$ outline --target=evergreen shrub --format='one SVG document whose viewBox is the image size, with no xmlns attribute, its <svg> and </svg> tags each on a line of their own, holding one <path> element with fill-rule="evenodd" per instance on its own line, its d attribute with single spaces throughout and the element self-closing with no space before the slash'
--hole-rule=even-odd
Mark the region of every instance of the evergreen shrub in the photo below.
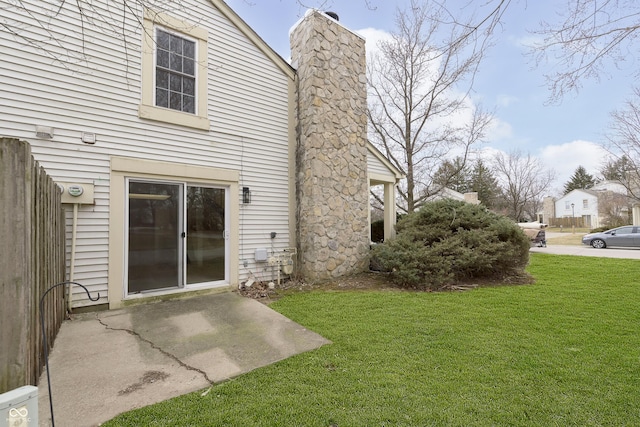
<svg viewBox="0 0 640 427">
<path fill-rule="evenodd" d="M 383 271 L 390 272 L 397 284 L 405 287 L 429 290 L 433 290 L 475 279 L 504 279 L 510 277 L 522 277 L 529 258 L 530 240 L 514 222 L 507 218 L 488 211 L 483 206 L 450 200 L 442 200 L 427 204 L 418 211 L 408 215 L 397 223 L 397 237 L 372 248 L 373 263 Z"/>
</svg>

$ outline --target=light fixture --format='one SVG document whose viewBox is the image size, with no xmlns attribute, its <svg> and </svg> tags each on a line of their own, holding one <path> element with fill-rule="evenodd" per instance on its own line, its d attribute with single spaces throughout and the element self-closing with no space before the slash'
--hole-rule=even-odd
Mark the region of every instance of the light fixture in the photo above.
<svg viewBox="0 0 640 427">
<path fill-rule="evenodd" d="M 96 140 L 96 134 L 94 133 L 86 132 L 82 132 L 81 137 L 82 142 L 86 143 L 87 144 L 95 144 Z"/>
<path fill-rule="evenodd" d="M 36 129 L 36 136 L 40 138 L 46 138 L 50 139 L 53 138 L 54 133 L 54 129 L 52 127 L 46 126 L 38 126 L 37 124 Z"/>
<path fill-rule="evenodd" d="M 250 204 L 251 202 L 251 193 L 249 187 L 243 187 L 242 192 L 242 200 L 243 204 Z"/>
</svg>

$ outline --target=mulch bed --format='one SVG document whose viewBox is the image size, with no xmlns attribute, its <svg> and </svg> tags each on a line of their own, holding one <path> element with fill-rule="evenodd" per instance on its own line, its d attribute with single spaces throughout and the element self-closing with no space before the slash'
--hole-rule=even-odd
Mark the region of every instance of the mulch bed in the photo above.
<svg viewBox="0 0 640 427">
<path fill-rule="evenodd" d="M 241 285 L 237 291 L 240 295 L 257 300 L 265 304 L 273 302 L 288 293 L 318 290 L 345 291 L 405 291 L 414 292 L 418 290 L 404 288 L 394 284 L 389 274 L 383 273 L 370 271 L 342 277 L 318 283 L 308 283 L 300 280 L 292 279 L 283 280 L 279 285 L 273 282 L 255 282 L 248 286 Z M 532 284 L 533 280 L 530 276 L 504 278 L 500 280 L 483 282 L 473 281 L 466 283 L 460 283 L 444 286 L 436 291 L 468 291 L 479 287 L 509 285 Z"/>
</svg>

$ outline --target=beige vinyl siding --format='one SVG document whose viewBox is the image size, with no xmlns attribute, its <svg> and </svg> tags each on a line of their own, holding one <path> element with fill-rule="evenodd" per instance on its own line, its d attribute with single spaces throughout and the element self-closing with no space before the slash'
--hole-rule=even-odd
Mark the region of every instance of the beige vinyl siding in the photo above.
<svg viewBox="0 0 640 427">
<path fill-rule="evenodd" d="M 289 246 L 288 155 L 289 134 L 288 97 L 289 77 L 207 1 L 181 0 L 178 10 L 164 12 L 208 29 L 208 116 L 212 126 L 209 132 L 138 118 L 141 90 L 141 29 L 137 18 L 129 15 L 124 26 L 125 40 L 106 27 L 104 31 L 85 23 L 84 47 L 78 24 L 72 17 L 73 3 L 67 2 L 57 17 L 47 19 L 53 34 L 63 36 L 66 47 L 86 54 L 85 60 L 68 61 L 62 49 L 52 46 L 50 56 L 22 44 L 6 32 L 0 32 L 0 90 L 3 95 L 0 104 L 0 134 L 30 141 L 35 157 L 56 181 L 90 183 L 95 184 L 95 205 L 79 206 L 78 217 L 75 280 L 87 286 L 93 294 L 100 292 L 100 303 L 106 303 L 108 281 L 121 279 L 108 277 L 109 219 L 109 213 L 110 159 L 114 156 L 235 170 L 240 171 L 239 187 L 250 186 L 253 203 L 240 207 L 240 253 L 229 255 L 240 259 L 239 279 L 244 281 L 250 272 L 271 273 L 254 262 L 254 252 L 257 247 L 279 250 Z M 3 11 L 4 19 L 30 29 L 37 27 L 28 15 L 9 7 Z M 112 2 L 103 0 L 91 3 L 101 14 L 118 16 Z M 54 138 L 50 140 L 35 138 L 35 125 L 53 126 Z M 93 305 L 78 286 L 74 291 L 74 306 Z M 73 208 L 69 204 L 66 213 L 69 260 Z M 82 132 L 96 133 L 96 145 L 83 144 L 80 139 Z M 41 2 L 32 0 L 23 3 L 33 11 L 41 7 Z M 241 194 L 229 194 L 233 198 L 241 199 Z M 269 238 L 272 231 L 278 233 L 275 239 Z M 249 267 L 242 267 L 246 258 Z M 0 0 L 0 7 L 8 4 Z"/>
<path fill-rule="evenodd" d="M 394 174 L 390 171 L 388 167 L 383 163 L 369 150 L 367 153 L 367 159 L 368 165 L 367 163 L 368 171 L 369 175 L 375 174 L 376 175 L 381 175 L 388 176 L 390 181 L 395 179 Z"/>
</svg>

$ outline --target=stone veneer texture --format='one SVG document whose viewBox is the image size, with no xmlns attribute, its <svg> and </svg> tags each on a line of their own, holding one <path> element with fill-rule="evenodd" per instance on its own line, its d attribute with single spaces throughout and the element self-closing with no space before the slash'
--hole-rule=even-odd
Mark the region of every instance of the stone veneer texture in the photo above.
<svg viewBox="0 0 640 427">
<path fill-rule="evenodd" d="M 366 66 L 364 40 L 322 12 L 312 11 L 307 14 L 291 33 L 292 61 L 298 72 L 297 99 L 298 129 L 297 172 L 299 268 L 305 278 L 317 281 L 363 271 L 368 267 L 369 247 L 369 187 L 367 171 Z"/>
</svg>

